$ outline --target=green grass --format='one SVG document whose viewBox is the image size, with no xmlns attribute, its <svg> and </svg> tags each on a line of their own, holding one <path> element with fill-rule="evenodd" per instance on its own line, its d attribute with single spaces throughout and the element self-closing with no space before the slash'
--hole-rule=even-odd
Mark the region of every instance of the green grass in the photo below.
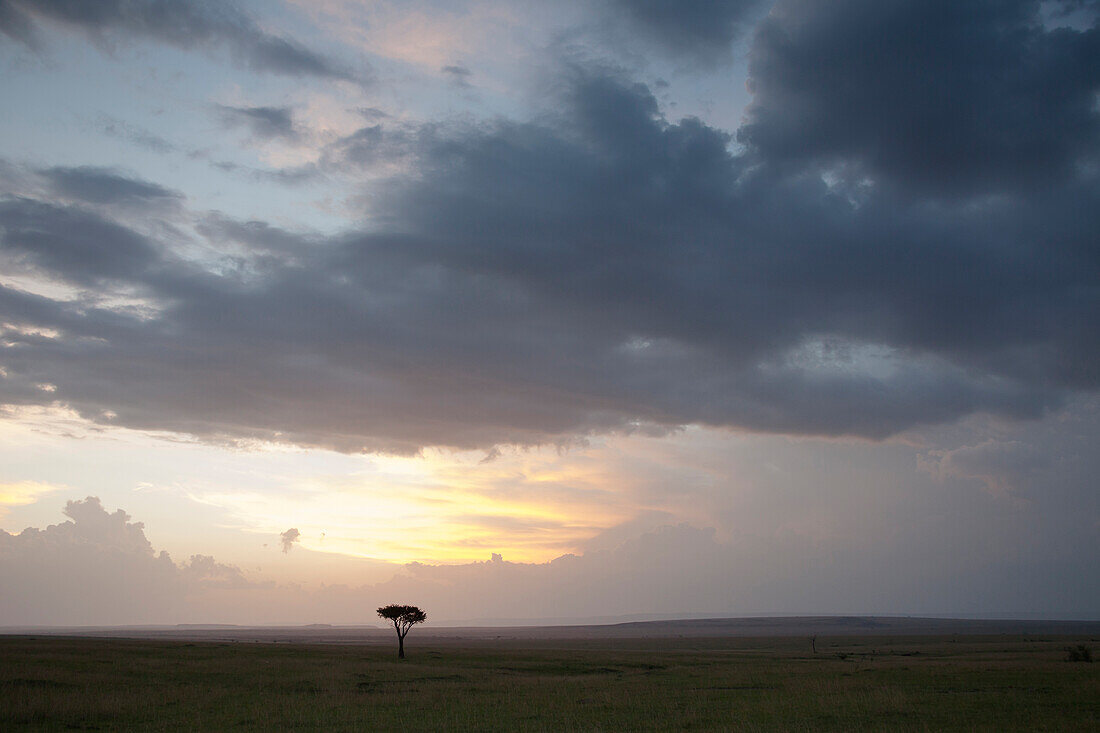
<svg viewBox="0 0 1100 733">
<path fill-rule="evenodd" d="M 1067 662 L 1065 648 L 1083 643 L 1097 650 L 1096 640 L 1010 637 L 818 638 L 814 655 L 807 639 L 667 639 L 604 641 L 447 641 L 409 636 L 408 659 L 399 663 L 389 647 L 0 637 L 0 730 L 500 730 L 612 730 L 1063 731 L 1100 729 L 1100 664 Z"/>
</svg>

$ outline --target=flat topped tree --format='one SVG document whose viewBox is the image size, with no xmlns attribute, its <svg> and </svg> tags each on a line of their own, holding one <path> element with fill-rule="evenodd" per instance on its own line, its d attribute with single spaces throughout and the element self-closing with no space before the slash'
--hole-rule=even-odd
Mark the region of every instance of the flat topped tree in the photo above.
<svg viewBox="0 0 1100 733">
<path fill-rule="evenodd" d="M 379 617 L 389 620 L 393 623 L 399 642 L 399 658 L 404 659 L 403 640 L 413 625 L 425 622 L 427 613 L 415 606 L 393 604 L 378 608 L 377 613 Z"/>
</svg>

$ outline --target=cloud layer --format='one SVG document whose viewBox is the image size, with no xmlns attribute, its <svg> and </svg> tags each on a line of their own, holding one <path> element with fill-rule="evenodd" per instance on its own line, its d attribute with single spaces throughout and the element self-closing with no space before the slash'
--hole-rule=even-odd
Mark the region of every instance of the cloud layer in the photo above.
<svg viewBox="0 0 1100 733">
<path fill-rule="evenodd" d="M 165 187 L 101 169 L 49 169 L 38 187 L 14 187 L 0 205 L 0 246 L 7 269 L 51 286 L 0 288 L 0 315 L 6 324 L 0 401 L 18 404 L 60 401 L 96 421 L 189 433 L 209 440 L 262 438 L 335 448 L 411 452 L 427 445 L 474 447 L 568 441 L 587 434 L 703 424 L 783 433 L 879 437 L 980 412 L 1032 418 L 1100 385 L 1100 270 L 1097 155 L 1100 30 L 1044 27 L 1037 3 L 807 3 L 783 0 L 755 32 L 750 51 L 752 106 L 740 131 L 723 131 L 693 118 L 669 120 L 648 88 L 618 69 L 563 59 L 544 112 L 526 121 L 419 123 L 380 120 L 326 145 L 317 165 L 332 175 L 390 173 L 362 192 L 363 228 L 336 236 L 305 235 L 273 224 L 150 205 L 144 218 L 112 204 L 180 198 Z M 225 107 L 258 138 L 298 135 L 288 107 Z M 84 16 L 43 3 L 33 12 L 92 27 L 130 17 L 119 8 Z"/>
<path fill-rule="evenodd" d="M 0 626 L 207 623 L 269 624 L 274 623 L 375 624 L 367 610 L 389 603 L 413 603 L 427 610 L 436 623 L 542 621 L 643 614 L 673 617 L 689 613 L 726 614 L 807 613 L 1009 614 L 1088 619 L 1097 613 L 1096 570 L 1089 554 L 1050 541 L 1003 552 L 1006 541 L 1019 539 L 1001 527 L 947 526 L 939 517 L 937 543 L 899 522 L 891 544 L 874 537 L 876 529 L 826 538 L 787 533 L 763 543 L 747 538 L 718 539 L 714 530 L 682 524 L 658 526 L 642 531 L 628 525 L 611 530 L 582 554 L 568 554 L 544 563 L 516 563 L 495 552 L 489 560 L 455 565 L 392 565 L 393 578 L 381 583 L 320 586 L 259 582 L 208 555 L 196 554 L 180 565 L 151 546 L 141 525 L 122 511 L 108 512 L 94 496 L 65 505 L 66 522 L 13 535 L 0 530 L 0 573 L 6 590 L 0 597 Z"/>
<path fill-rule="evenodd" d="M 160 1 L 156 0 L 97 0 L 93 2 L 71 2 L 67 0 L 3 0 L 0 4 L 0 32 L 34 48 L 41 44 L 41 33 L 38 27 L 44 21 L 73 29 L 100 43 L 115 43 L 136 38 L 145 38 L 185 49 L 211 50 L 226 49 L 230 55 L 254 71 L 335 80 L 355 80 L 354 76 L 331 60 L 304 47 L 293 40 L 265 32 L 254 21 L 228 2 L 214 4 L 187 0 Z"/>
<path fill-rule="evenodd" d="M 699 62 L 710 63 L 730 59 L 732 42 L 744 31 L 748 16 L 762 4 L 761 0 L 611 0 L 611 5 L 641 30 L 644 35 L 667 51 Z"/>
</svg>

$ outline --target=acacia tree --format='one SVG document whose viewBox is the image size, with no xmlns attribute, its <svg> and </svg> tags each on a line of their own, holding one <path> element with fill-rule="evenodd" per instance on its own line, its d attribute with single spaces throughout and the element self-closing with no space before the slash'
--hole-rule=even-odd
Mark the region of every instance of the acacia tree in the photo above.
<svg viewBox="0 0 1100 733">
<path fill-rule="evenodd" d="M 379 617 L 389 620 L 393 623 L 399 642 L 399 659 L 405 658 L 403 643 L 405 637 L 413 625 L 425 622 L 427 613 L 415 606 L 393 604 L 378 608 L 377 613 Z"/>
</svg>

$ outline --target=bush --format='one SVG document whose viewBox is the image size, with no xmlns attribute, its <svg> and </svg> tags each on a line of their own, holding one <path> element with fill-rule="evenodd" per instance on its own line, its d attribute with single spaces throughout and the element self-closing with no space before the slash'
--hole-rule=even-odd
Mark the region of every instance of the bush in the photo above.
<svg viewBox="0 0 1100 733">
<path fill-rule="evenodd" d="M 1067 656 L 1065 661 L 1074 662 L 1083 662 L 1092 663 L 1091 650 L 1085 645 L 1082 644 L 1075 647 L 1066 647 Z"/>
</svg>

